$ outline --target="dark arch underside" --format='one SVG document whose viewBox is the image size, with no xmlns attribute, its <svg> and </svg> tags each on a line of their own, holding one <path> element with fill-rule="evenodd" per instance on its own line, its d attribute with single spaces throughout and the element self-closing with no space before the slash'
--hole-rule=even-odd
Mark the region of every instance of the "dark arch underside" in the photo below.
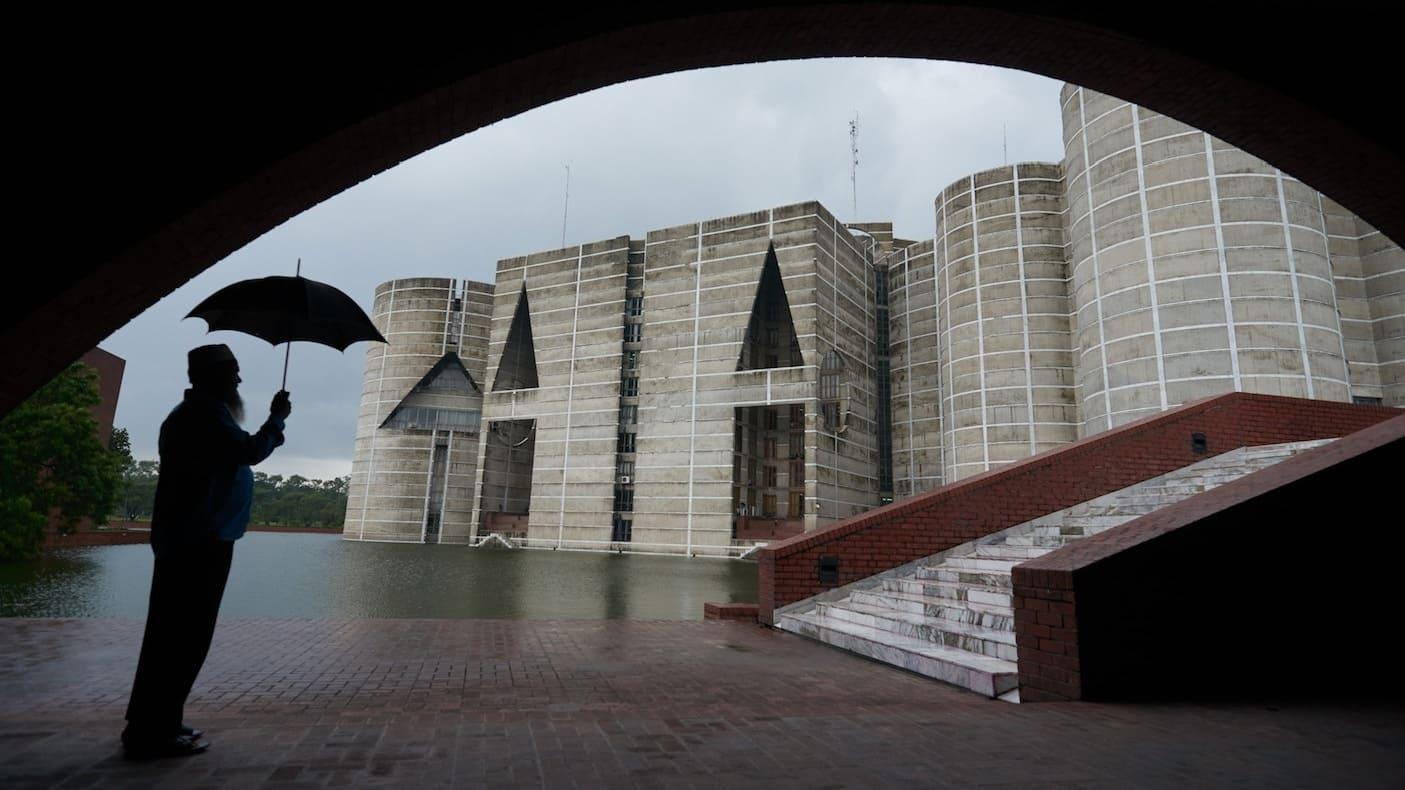
<svg viewBox="0 0 1405 790">
<path fill-rule="evenodd" d="M 107 335 L 198 273 L 284 221 L 402 160 L 487 124 L 558 99 L 621 81 L 687 69 L 768 60 L 831 56 L 889 56 L 957 60 L 1025 69 L 1122 97 L 1204 129 L 1310 183 L 1394 238 L 1405 238 L 1401 191 L 1405 165 L 1389 108 L 1391 76 L 1397 72 L 1393 26 L 1363 10 L 1314 15 L 1281 9 L 1236 20 L 1226 4 L 1192 2 L 1170 7 L 996 3 L 974 8 L 927 3 L 773 3 L 763 9 L 740 3 L 579 8 L 542 15 L 534 6 L 507 6 L 465 28 L 421 17 L 381 20 L 362 30 L 266 23 L 248 30 L 226 25 L 227 45 L 205 30 L 183 39 L 133 19 L 65 27 L 64 45 L 24 74 L 11 108 L 18 132 L 12 190 L 25 205 L 11 233 L 11 249 L 25 252 L 10 271 L 27 277 L 26 288 L 11 288 L 1 336 L 9 370 L 0 381 L 0 414 Z"/>
</svg>

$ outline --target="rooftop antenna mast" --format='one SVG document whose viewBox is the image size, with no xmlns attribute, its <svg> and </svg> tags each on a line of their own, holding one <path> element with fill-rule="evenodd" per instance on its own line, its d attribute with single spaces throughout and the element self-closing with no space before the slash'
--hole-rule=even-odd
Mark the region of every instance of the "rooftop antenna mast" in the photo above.
<svg viewBox="0 0 1405 790">
<path fill-rule="evenodd" d="M 1004 158 L 1004 162 L 1007 166 L 1009 163 L 1007 137 L 1007 131 L 1006 124 L 1002 122 L 1002 150 Z"/>
<path fill-rule="evenodd" d="M 566 245 L 566 231 L 569 201 L 570 168 L 568 163 L 565 167 L 565 195 L 563 207 L 562 237 L 561 246 L 563 249 Z"/>
<path fill-rule="evenodd" d="M 850 128 L 851 148 L 851 178 L 852 200 L 852 216 L 854 221 L 858 221 L 857 206 L 857 169 L 859 164 L 857 139 L 858 135 L 858 113 L 855 111 L 855 117 L 849 124 Z"/>
</svg>

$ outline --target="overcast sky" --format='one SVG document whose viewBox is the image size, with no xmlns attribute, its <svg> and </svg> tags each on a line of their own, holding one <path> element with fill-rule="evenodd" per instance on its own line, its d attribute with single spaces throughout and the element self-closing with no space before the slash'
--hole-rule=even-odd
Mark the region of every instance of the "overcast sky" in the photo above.
<svg viewBox="0 0 1405 790">
<path fill-rule="evenodd" d="M 829 59 L 749 65 L 680 73 L 612 86 L 530 111 L 428 151 L 297 216 L 217 264 L 107 338 L 100 346 L 127 361 L 115 424 L 129 429 L 136 458 L 155 458 L 159 424 L 186 388 L 185 351 L 207 342 L 225 342 L 239 358 L 250 431 L 261 421 L 281 375 L 283 349 L 230 331 L 206 334 L 203 320 L 181 318 L 213 291 L 240 279 L 290 273 L 301 256 L 304 275 L 339 286 L 369 311 L 374 286 L 389 279 L 414 276 L 457 277 L 493 282 L 496 260 L 561 246 L 565 166 L 571 171 L 567 245 L 792 203 L 817 199 L 843 221 L 893 221 L 898 236 L 918 240 L 933 236 L 933 199 L 946 185 L 964 175 L 1003 164 L 1002 125 L 1007 131 L 1008 161 L 1057 161 L 1062 157 L 1057 81 L 1016 71 L 957 63 L 879 59 Z M 267 473 L 322 478 L 348 474 L 366 344 L 353 345 L 346 353 L 302 342 L 294 345 L 288 386 L 294 403 L 285 445 L 258 468 Z M 859 118 L 858 213 L 851 211 L 849 120 Z"/>
</svg>

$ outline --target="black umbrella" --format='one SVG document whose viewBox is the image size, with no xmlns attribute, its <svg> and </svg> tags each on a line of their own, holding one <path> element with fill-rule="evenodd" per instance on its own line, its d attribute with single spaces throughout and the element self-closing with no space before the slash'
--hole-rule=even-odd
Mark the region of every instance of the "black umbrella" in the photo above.
<svg viewBox="0 0 1405 790">
<path fill-rule="evenodd" d="M 297 277 L 273 276 L 237 282 L 218 291 L 196 306 L 185 318 L 198 317 L 208 321 L 209 331 L 222 330 L 238 331 L 261 338 L 274 345 L 296 341 L 314 342 L 344 351 L 352 343 L 363 341 L 387 342 L 358 304 L 334 286 L 300 277 L 300 260 Z M 290 347 L 285 353 L 283 388 L 285 387 Z"/>
</svg>

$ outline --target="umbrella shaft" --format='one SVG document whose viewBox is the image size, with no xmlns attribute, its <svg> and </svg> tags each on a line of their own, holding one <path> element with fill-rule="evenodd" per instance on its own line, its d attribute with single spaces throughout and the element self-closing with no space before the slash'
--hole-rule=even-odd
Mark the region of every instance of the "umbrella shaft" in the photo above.
<svg viewBox="0 0 1405 790">
<path fill-rule="evenodd" d="M 291 346 L 291 340 L 286 344 L 285 353 L 285 361 L 281 386 L 280 391 L 286 391 L 286 383 L 288 364 Z M 295 277 L 300 277 L 301 260 L 299 256 L 296 264 Z"/>
</svg>

